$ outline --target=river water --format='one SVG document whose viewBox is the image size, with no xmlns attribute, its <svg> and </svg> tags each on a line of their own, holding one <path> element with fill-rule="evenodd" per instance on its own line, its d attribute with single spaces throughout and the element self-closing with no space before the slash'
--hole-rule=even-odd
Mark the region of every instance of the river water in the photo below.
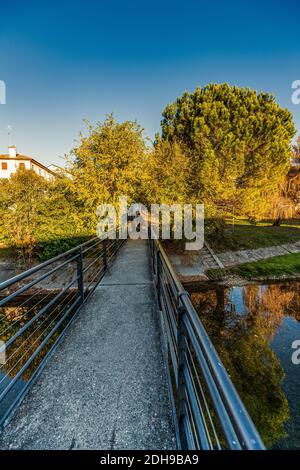
<svg viewBox="0 0 300 470">
<path fill-rule="evenodd" d="M 220 286 L 204 291 L 190 289 L 192 301 L 200 317 L 252 418 L 256 425 L 267 448 L 276 449 L 300 449 L 300 365 L 293 364 L 292 355 L 295 350 L 291 348 L 293 341 L 300 340 L 300 282 L 285 282 L 280 284 L 260 285 L 253 284 L 241 287 L 226 288 Z"/>
</svg>

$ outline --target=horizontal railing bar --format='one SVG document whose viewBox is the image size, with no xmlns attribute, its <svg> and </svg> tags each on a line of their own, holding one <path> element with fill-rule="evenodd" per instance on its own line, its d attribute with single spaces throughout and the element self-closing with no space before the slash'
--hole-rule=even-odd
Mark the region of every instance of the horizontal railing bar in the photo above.
<svg viewBox="0 0 300 470">
<path fill-rule="evenodd" d="M 95 240 L 95 236 L 94 238 L 78 246 L 71 249 L 52 258 L 51 259 L 37 265 L 7 280 L 0 283 L 0 290 L 2 290 L 17 282 L 18 282 L 40 270 L 50 265 L 55 262 L 60 260 L 67 256 L 79 251 L 79 247 L 83 247 Z"/>
<path fill-rule="evenodd" d="M 187 338 L 185 338 L 185 346 L 187 349 L 189 353 L 188 357 L 190 361 L 188 364 L 191 376 L 192 376 L 193 372 L 196 379 L 201 394 L 201 398 L 204 404 L 206 413 L 207 414 L 214 437 L 219 450 L 221 450 L 220 442 L 219 441 L 213 421 L 205 395 L 202 385 L 200 381 L 198 371 L 197 371 L 195 362 L 193 358 L 193 355 L 190 349 Z M 190 364 L 192 365 L 192 370 L 190 365 Z"/>
<path fill-rule="evenodd" d="M 5 350 L 27 331 L 34 322 L 45 315 L 45 319 L 30 334 L 21 345 L 22 346 L 33 336 L 35 341 L 24 352 L 18 347 L 10 356 L 9 361 L 17 354 L 18 361 L 12 364 L 12 371 L 16 371 L 17 367 L 22 366 L 12 380 L 7 373 L 5 377 L 11 380 L 0 395 L 0 403 L 4 399 L 43 349 L 65 320 L 68 324 L 63 326 L 62 330 L 55 339 L 49 350 L 45 351 L 46 355 L 30 374 L 30 378 L 28 384 L 32 383 L 32 379 L 38 375 L 50 353 L 63 335 L 66 329 L 71 323 L 75 316 L 97 286 L 107 270 L 109 264 L 126 240 L 118 241 L 108 239 L 105 244 L 101 239 L 94 237 L 88 241 L 26 271 L 0 284 L 0 290 L 6 289 L 15 284 L 49 266 L 52 268 L 47 272 L 10 293 L 0 301 L 0 306 L 4 305 L 51 275 L 74 262 L 76 263 L 72 275 L 74 279 L 60 292 L 23 326 L 1 347 L 0 351 Z M 25 385 L 17 396 L 1 414 L 0 419 L 1 426 L 10 413 L 17 404 L 20 396 L 28 390 L 29 386 Z M 87 286 L 83 279 L 86 272 L 93 277 Z M 94 255 L 98 257 L 83 269 L 83 261 L 93 259 Z M 21 362 L 29 353 L 30 356 L 23 366 Z M 97 262 L 101 262 L 103 256 L 101 267 L 96 265 L 95 269 L 91 269 Z M 43 290 L 39 288 L 28 301 Z M 73 290 L 71 285 L 78 283 L 77 288 Z M 52 267 L 54 263 L 62 261 L 59 265 Z M 42 298 L 36 305 L 44 301 Z M 95 248 L 99 243 L 99 249 Z M 41 339 L 40 345 L 36 346 Z M 18 357 L 21 350 L 22 355 Z M 71 293 L 71 299 L 68 298 Z M 45 322 L 45 328 L 42 327 Z M 50 292 L 45 298 L 51 294 Z"/>
<path fill-rule="evenodd" d="M 13 365 L 13 367 L 8 371 L 6 371 L 6 375 L 1 381 L 0 379 L 0 384 L 7 379 L 20 362 L 39 340 L 46 332 L 49 328 L 61 314 L 60 310 L 57 311 L 58 305 L 42 322 L 41 324 L 37 326 L 33 332 L 31 332 L 29 336 L 25 338 L 25 339 L 21 344 L 9 357 L 6 361 L 6 365 L 10 362 L 14 355 L 21 351 L 25 343 L 37 333 L 41 328 L 43 324 L 50 320 L 50 322 L 40 334 L 37 338 L 35 338 L 33 343 L 27 348 Z M 55 317 L 51 319 L 51 316 L 56 312 Z M 78 295 L 77 293 L 73 294 L 73 298 Z M 71 300 L 73 299 L 69 299 L 68 304 Z"/>
<path fill-rule="evenodd" d="M 201 444 L 201 450 L 209 450 L 210 446 L 206 434 L 206 430 L 203 423 L 199 417 L 201 414 L 197 401 L 194 388 L 189 374 L 186 366 L 182 368 L 185 380 L 186 388 L 189 398 L 190 406 L 194 416 L 196 426 L 198 430 L 198 436 L 200 440 Z"/>
<path fill-rule="evenodd" d="M 96 275 L 91 279 L 93 280 L 89 282 L 85 288 L 85 291 L 87 288 L 87 291 L 89 287 L 92 283 L 96 282 L 94 281 L 99 275 L 101 276 L 99 280 L 98 279 L 98 283 L 99 283 L 103 276 L 105 272 L 105 268 L 102 268 L 102 270 L 96 273 Z"/>
<path fill-rule="evenodd" d="M 221 361 L 213 345 L 199 319 L 189 298 L 185 297 L 181 300 L 186 308 L 189 317 L 197 334 L 204 355 L 210 367 L 210 369 L 222 397 L 225 402 L 228 411 L 235 425 L 235 430 L 238 436 L 244 443 L 245 448 L 250 449 L 259 449 L 263 447 L 263 444 L 259 435 L 245 407 L 240 398 Z"/>
<path fill-rule="evenodd" d="M 208 448 L 202 449 L 201 444 L 199 433 L 199 431 L 196 426 L 194 420 L 194 413 L 192 412 L 189 393 L 188 394 L 187 384 L 185 383 L 184 391 L 185 403 L 185 407 L 187 411 L 186 416 L 188 420 L 189 428 L 190 428 L 190 432 L 194 441 L 193 449 L 198 450 L 211 450 Z"/>
<path fill-rule="evenodd" d="M 91 267 L 92 266 L 97 262 L 102 259 L 102 256 L 98 256 L 96 259 L 83 269 L 83 273 L 86 273 Z"/>
<path fill-rule="evenodd" d="M 163 271 L 167 278 L 168 278 L 169 282 L 172 287 L 172 292 L 173 290 L 175 297 L 180 290 L 181 290 L 173 278 L 168 266 L 166 263 L 166 261 L 163 256 L 159 252 L 160 258 L 160 259 L 165 268 Z"/>
<path fill-rule="evenodd" d="M 71 282 L 58 294 L 45 306 L 32 318 L 22 327 L 10 338 L 0 347 L 0 353 L 4 351 L 6 349 L 24 332 L 30 327 L 32 323 L 39 319 L 50 307 L 60 299 L 63 295 L 78 279 L 78 277 L 77 277 Z"/>
<path fill-rule="evenodd" d="M 182 290 L 182 286 L 178 279 L 176 274 L 162 246 L 158 240 L 154 238 L 154 242 L 157 247 L 157 249 L 162 258 L 163 261 L 167 268 L 170 273 L 174 283 L 178 291 L 180 291 Z M 152 233 L 152 228 L 151 231 Z"/>
<path fill-rule="evenodd" d="M 11 413 L 20 402 L 22 397 L 24 397 L 27 392 L 36 379 L 37 379 L 54 351 L 65 334 L 67 330 L 75 319 L 79 309 L 77 309 L 74 316 L 69 320 L 66 326 L 57 337 L 45 356 L 37 368 L 29 379 L 25 384 L 18 394 L 13 400 L 13 401 L 9 407 L 4 413 L 4 415 L 0 416 L 0 429 L 6 421 Z"/>
<path fill-rule="evenodd" d="M 6 297 L 0 301 L 0 307 L 1 307 L 11 300 L 40 282 L 49 276 L 50 276 L 73 261 L 77 260 L 79 255 L 77 253 L 77 255 L 73 257 L 52 269 L 46 273 L 45 273 L 38 278 L 23 286 L 16 291 L 10 294 Z"/>
<path fill-rule="evenodd" d="M 213 446 L 205 415 L 203 408 L 202 403 L 203 402 L 210 424 L 212 423 L 211 415 L 207 407 L 206 408 L 207 403 L 203 395 L 203 391 L 200 386 L 201 399 L 200 399 L 195 380 L 196 377 L 198 388 L 199 386 L 198 374 L 196 369 L 191 369 L 190 363 L 192 363 L 192 355 L 190 350 L 188 346 L 186 338 L 185 340 L 187 352 L 185 352 L 185 365 L 188 371 L 189 376 L 193 387 L 199 412 L 201 416 L 201 420 L 205 429 L 205 433 L 209 442 L 210 449 L 214 447 Z"/>
<path fill-rule="evenodd" d="M 174 293 L 174 298 L 179 299 L 180 312 L 185 312 L 182 317 L 186 332 L 187 338 L 191 341 L 208 390 L 227 442 L 230 448 L 236 449 L 240 447 L 244 449 L 264 449 L 263 443 L 248 413 L 206 332 L 187 292 L 185 292 L 162 246 L 158 240 L 150 240 L 153 269 L 156 281 L 166 275 L 167 284 Z M 172 308 L 170 296 L 167 291 L 167 286 L 164 281 L 157 284 L 161 290 L 160 300 L 163 310 L 169 310 L 176 311 L 176 306 Z M 168 324 L 172 317 L 164 312 L 164 324 Z M 184 428 L 190 425 L 183 419 Z M 158 268 L 160 272 L 156 273 L 159 256 L 160 262 Z M 167 335 L 170 349 L 171 338 Z M 213 432 L 216 432 L 211 421 Z M 170 328 L 174 329 L 173 321 Z M 192 432 L 191 428 L 185 432 Z M 206 402 L 206 410 L 208 411 Z"/>
<path fill-rule="evenodd" d="M 176 402 L 173 385 L 172 376 L 174 381 L 178 376 L 177 366 L 175 370 L 172 362 L 172 369 L 169 367 L 164 367 L 165 370 L 169 396 L 171 404 L 172 420 L 173 420 L 176 442 L 177 440 L 177 450 L 181 450 L 180 444 L 179 429 L 176 417 Z M 166 337 L 165 324 L 162 310 L 159 313 L 159 322 L 162 333 L 161 336 L 161 343 L 164 363 L 165 365 L 168 363 L 169 353 L 169 346 L 168 341 Z"/>
<path fill-rule="evenodd" d="M 166 291 L 167 290 L 165 285 L 162 281 L 161 284 L 160 284 L 166 301 L 169 313 L 169 316 L 171 323 L 174 340 L 177 341 L 177 327 L 176 320 L 174 317 L 174 309 L 172 309 L 172 306 L 171 301 Z"/>
<path fill-rule="evenodd" d="M 20 370 L 14 377 L 10 383 L 6 388 L 0 395 L 0 402 L 2 401 L 9 392 L 16 382 L 22 375 L 27 369 L 29 367 L 33 360 L 39 353 L 52 336 L 72 310 L 78 303 L 80 301 L 80 297 L 78 297 L 68 309 L 64 315 L 41 343 L 38 347 L 33 353 L 24 365 Z"/>
<path fill-rule="evenodd" d="M 98 239 L 94 244 L 83 250 L 82 251 L 82 255 L 89 257 L 90 255 L 90 253 L 95 253 L 99 252 L 103 253 L 104 251 L 104 242 Z"/>
<path fill-rule="evenodd" d="M 214 381 L 209 367 L 205 360 L 202 349 L 201 349 L 191 325 L 187 316 L 188 315 L 184 315 L 182 320 L 186 329 L 188 333 L 188 336 L 192 344 L 200 367 L 207 386 L 216 411 L 220 421 L 221 426 L 229 446 L 232 447 L 233 443 L 238 441 L 238 438 L 234 429 L 227 411 L 224 406 L 223 402 L 220 395 L 220 392 Z"/>
<path fill-rule="evenodd" d="M 174 346 L 171 335 L 169 323 L 167 320 L 166 315 L 167 315 L 165 309 L 164 304 L 162 304 L 163 308 L 162 312 L 164 316 L 165 320 L 165 332 L 167 336 L 168 340 L 168 345 L 171 356 L 172 363 L 173 369 L 175 373 L 175 378 L 176 384 L 178 381 L 178 364 L 176 352 Z"/>
<path fill-rule="evenodd" d="M 99 239 L 97 239 L 93 245 L 89 246 L 89 247 L 82 250 L 82 254 L 85 254 L 86 253 L 99 243 L 100 244 L 104 245 L 103 244 L 103 240 Z"/>
<path fill-rule="evenodd" d="M 185 437 L 188 443 L 188 449 L 191 450 L 197 450 L 197 446 L 195 445 L 195 441 L 193 435 L 190 425 L 190 423 L 188 420 L 186 415 L 182 417 L 183 426 L 185 431 Z M 185 407 L 187 406 L 185 405 L 184 405 Z"/>
<path fill-rule="evenodd" d="M 85 264 L 90 261 L 94 259 L 99 257 L 103 257 L 104 256 L 104 252 L 99 252 L 99 250 L 95 250 L 91 252 L 92 253 L 88 252 L 84 255 L 82 255 L 82 260 Z"/>
<path fill-rule="evenodd" d="M 174 301 L 174 307 L 176 311 L 175 303 L 176 305 L 178 293 L 170 277 L 170 273 L 164 270 L 162 270 L 162 274 L 161 278 L 169 293 L 169 296 L 172 301 L 172 297 Z"/>
<path fill-rule="evenodd" d="M 0 331 L 0 336 L 2 336 L 5 334 L 16 325 L 22 321 L 24 316 L 29 314 L 34 308 L 40 304 L 51 295 L 51 292 L 49 292 L 40 299 L 38 296 L 37 302 L 27 310 L 22 313 L 21 315 L 10 321 L 9 325 L 7 327 Z M 16 312 L 19 308 L 24 308 L 24 305 L 26 305 L 28 299 L 31 302 L 34 297 L 42 292 L 42 289 L 38 289 L 35 294 L 31 296 L 19 305 L 18 305 L 14 307 L 14 311 L 12 313 Z"/>
<path fill-rule="evenodd" d="M 110 253 L 110 257 L 108 258 L 112 258 L 116 253 L 119 249 L 124 243 L 127 240 L 117 240 L 119 241 L 115 241 L 115 243 L 113 245 L 113 251 L 114 252 Z"/>
</svg>

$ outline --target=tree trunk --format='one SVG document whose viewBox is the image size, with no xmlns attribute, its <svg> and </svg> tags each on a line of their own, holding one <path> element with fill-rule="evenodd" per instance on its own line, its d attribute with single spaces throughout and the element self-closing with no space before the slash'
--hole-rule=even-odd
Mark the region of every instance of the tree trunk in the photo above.
<svg viewBox="0 0 300 470">
<path fill-rule="evenodd" d="M 275 226 L 279 227 L 280 226 L 282 221 L 282 217 L 277 217 L 279 218 L 275 219 L 275 222 L 274 220 L 273 226 Z"/>
</svg>

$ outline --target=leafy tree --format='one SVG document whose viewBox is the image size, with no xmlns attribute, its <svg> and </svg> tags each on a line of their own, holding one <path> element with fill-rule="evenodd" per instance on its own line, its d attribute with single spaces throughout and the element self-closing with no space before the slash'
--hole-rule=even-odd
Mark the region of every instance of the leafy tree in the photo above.
<svg viewBox="0 0 300 470">
<path fill-rule="evenodd" d="M 20 169 L 12 175 L 10 179 L 0 179 L 0 216 L 2 221 L 0 234 L 2 241 L 7 245 L 15 248 L 19 256 L 26 264 L 31 262 L 32 258 L 37 255 L 41 259 L 51 258 L 57 254 L 79 244 L 81 240 L 89 234 L 84 228 L 71 187 L 69 179 L 60 177 L 51 182 L 47 181 L 32 170 Z"/>
<path fill-rule="evenodd" d="M 282 176 L 287 173 L 291 153 L 290 142 L 295 130 L 290 112 L 278 105 L 272 95 L 234 86 L 211 84 L 190 93 L 186 92 L 172 104 L 168 105 L 163 112 L 162 129 L 162 140 L 180 143 L 184 146 L 190 159 L 190 164 L 193 171 L 193 177 L 190 181 L 191 191 L 197 199 L 216 209 L 218 213 L 226 213 L 234 207 L 242 215 L 259 218 L 265 213 L 271 202 L 271 196 L 278 191 L 278 184 Z"/>
<path fill-rule="evenodd" d="M 279 185 L 279 193 L 273 195 L 272 201 L 272 205 L 267 215 L 274 219 L 273 226 L 280 226 L 283 219 L 291 219 L 297 217 L 299 208 L 299 173 L 297 169 L 296 172 L 292 171 L 285 177 L 283 177 Z"/>
<path fill-rule="evenodd" d="M 97 221 L 96 209 L 100 203 L 118 203 L 119 196 L 126 195 L 129 202 L 140 201 L 149 184 L 151 188 L 150 173 L 145 170 L 148 163 L 149 153 L 143 138 L 143 131 L 136 122 L 116 123 L 112 116 L 108 116 L 104 123 L 93 126 L 89 124 L 89 137 L 80 136 L 79 146 L 73 150 L 69 161 L 72 178 L 58 176 L 50 183 L 31 170 L 20 169 L 9 179 L 0 180 L 0 216 L 3 221 L 0 232 L 1 241 L 15 248 L 24 261 L 31 261 L 34 255 L 42 259 L 47 259 L 80 243 L 88 236 L 94 235 Z"/>
<path fill-rule="evenodd" d="M 32 170 L 19 169 L 16 173 L 12 175 L 10 179 L 6 179 L 0 180 L 0 192 L 1 196 L 0 205 L 0 214 L 3 224 L 2 228 L 7 240 L 13 244 L 23 258 L 30 258 L 32 257 L 36 241 L 35 232 L 39 219 L 40 210 L 42 206 L 47 184 L 46 180 L 39 176 Z"/>
<path fill-rule="evenodd" d="M 293 151 L 294 157 L 299 164 L 300 162 L 300 137 L 299 135 L 296 141 L 295 145 L 293 145 Z"/>
<path fill-rule="evenodd" d="M 128 196 L 128 203 L 139 201 L 142 188 L 143 169 L 147 158 L 147 150 L 143 136 L 143 130 L 136 122 L 126 121 L 118 124 L 110 114 L 103 123 L 97 123 L 95 127 L 88 123 L 88 137 L 80 136 L 79 145 L 73 150 L 69 159 L 70 169 L 73 176 L 71 183 L 85 226 L 95 231 L 97 221 L 96 210 L 100 203 L 117 204 L 120 196 Z"/>
<path fill-rule="evenodd" d="M 85 227 L 72 186 L 70 179 L 65 177 L 57 177 L 47 185 L 47 192 L 43 201 L 43 206 L 40 211 L 38 224 L 35 231 L 37 242 L 36 252 L 40 259 L 48 259 L 81 243 L 93 234 Z"/>
</svg>

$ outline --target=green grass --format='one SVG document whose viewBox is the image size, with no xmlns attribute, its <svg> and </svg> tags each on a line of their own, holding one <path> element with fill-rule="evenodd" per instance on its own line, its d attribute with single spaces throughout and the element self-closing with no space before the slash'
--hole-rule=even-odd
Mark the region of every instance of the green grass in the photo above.
<svg viewBox="0 0 300 470">
<path fill-rule="evenodd" d="M 237 274 L 248 279 L 253 279 L 259 277 L 271 277 L 276 276 L 300 274 L 300 253 L 278 256 L 259 261 L 242 264 L 231 268 L 211 270 L 208 271 L 208 274 L 211 279 L 219 279 L 223 277 L 227 274 Z"/>
<path fill-rule="evenodd" d="M 252 249 L 273 246 L 288 243 L 293 243 L 300 240 L 300 221 L 285 222 L 280 227 L 273 227 L 272 223 L 264 222 L 253 225 L 244 220 L 236 220 L 233 228 L 232 221 L 227 221 L 224 234 L 219 240 L 213 239 L 208 240 L 216 252 L 220 252 L 232 250 L 235 251 L 243 249 Z"/>
</svg>

